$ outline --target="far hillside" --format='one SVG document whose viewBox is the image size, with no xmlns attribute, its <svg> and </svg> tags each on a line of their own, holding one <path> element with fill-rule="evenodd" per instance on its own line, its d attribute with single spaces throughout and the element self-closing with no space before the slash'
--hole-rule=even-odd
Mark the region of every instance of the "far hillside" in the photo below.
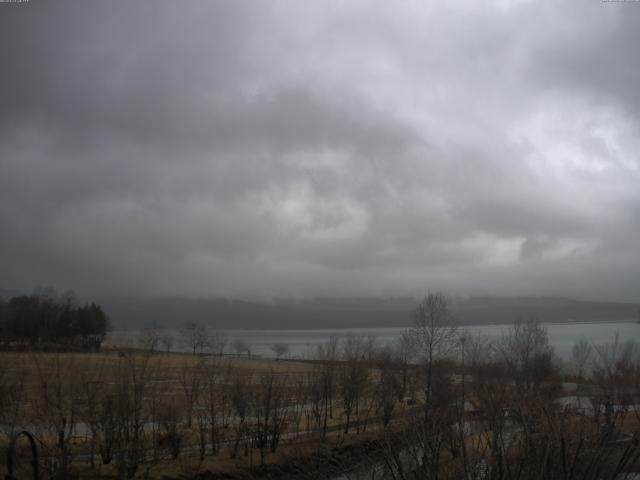
<svg viewBox="0 0 640 480">
<path fill-rule="evenodd" d="M 405 327 L 411 324 L 411 313 L 419 300 L 406 298 L 321 298 L 301 301 L 280 300 L 269 303 L 229 299 L 195 299 L 173 298 L 149 299 L 106 299 L 101 301 L 116 328 L 134 328 L 151 324 L 163 327 L 180 327 L 186 322 L 201 322 L 214 328 L 229 329 L 302 329 L 349 328 Z M 588 301 L 549 297 L 469 297 L 451 299 L 451 313 L 463 324 L 499 324 L 510 323 L 517 319 L 534 317 L 543 322 L 638 321 L 640 305 L 632 303 Z"/>
</svg>

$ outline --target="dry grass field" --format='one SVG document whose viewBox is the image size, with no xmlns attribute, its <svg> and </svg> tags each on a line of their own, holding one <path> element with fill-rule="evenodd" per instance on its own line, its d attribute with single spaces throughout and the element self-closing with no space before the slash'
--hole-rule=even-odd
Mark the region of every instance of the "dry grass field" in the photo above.
<svg viewBox="0 0 640 480">
<path fill-rule="evenodd" d="M 375 386 L 381 379 L 375 367 L 362 372 L 369 384 L 362 386 L 347 418 L 344 402 L 339 399 L 340 382 L 338 366 L 291 361 L 278 361 L 171 353 L 155 354 L 132 350 L 115 350 L 99 353 L 0 353 L 0 379 L 3 413 L 0 419 L 4 448 L 14 432 L 24 429 L 36 434 L 44 470 L 50 474 L 61 470 L 85 478 L 163 478 L 206 470 L 240 474 L 256 467 L 303 461 L 310 453 L 363 441 L 380 428 L 382 405 L 377 399 Z M 394 400 L 397 415 L 406 410 L 404 403 Z M 348 420 L 350 424 L 349 434 L 343 433 Z"/>
<path fill-rule="evenodd" d="M 42 478 L 161 479 L 241 479 L 264 478 L 305 479 L 337 478 L 358 465 L 397 465 L 414 455 L 410 469 L 436 468 L 441 478 L 456 479 L 475 461 L 495 462 L 494 469 L 524 464 L 534 472 L 540 468 L 561 469 L 570 456 L 583 459 L 584 479 L 609 479 L 601 473 L 615 470 L 625 448 L 637 449 L 640 412 L 632 405 L 609 416 L 601 402 L 592 414 L 567 410 L 556 401 L 563 393 L 557 375 L 533 386 L 518 384 L 498 365 L 478 365 L 463 378 L 455 364 L 442 364 L 433 370 L 433 393 L 427 399 L 424 379 L 425 369 L 382 356 L 368 359 L 364 356 L 312 362 L 238 358 L 116 349 L 95 353 L 0 353 L 0 455 L 5 458 L 10 437 L 24 428 L 36 436 Z M 607 384 L 587 382 L 576 391 L 589 390 L 592 400 L 612 398 Z M 21 439 L 15 459 L 28 476 L 29 452 Z M 587 462 L 601 455 L 605 471 Z M 627 392 L 630 384 L 616 384 L 619 392 Z M 469 413 L 460 408 L 465 401 L 474 407 Z M 435 478 L 436 470 L 424 471 L 424 478 Z M 470 431 L 458 427 L 468 421 Z"/>
</svg>

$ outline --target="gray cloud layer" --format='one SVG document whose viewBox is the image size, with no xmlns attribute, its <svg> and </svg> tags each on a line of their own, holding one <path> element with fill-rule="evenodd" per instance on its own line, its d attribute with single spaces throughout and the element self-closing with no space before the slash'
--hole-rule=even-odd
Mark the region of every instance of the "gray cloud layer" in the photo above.
<svg viewBox="0 0 640 480">
<path fill-rule="evenodd" d="M 471 293 L 554 294 L 640 300 L 640 157 L 640 56 L 640 3 L 586 2 L 307 2 L 31 0 L 28 4 L 0 4 L 0 287 L 21 289 L 45 283 L 72 288 L 84 294 L 160 294 L 257 296 L 373 294 L 419 294 L 429 287 Z"/>
</svg>

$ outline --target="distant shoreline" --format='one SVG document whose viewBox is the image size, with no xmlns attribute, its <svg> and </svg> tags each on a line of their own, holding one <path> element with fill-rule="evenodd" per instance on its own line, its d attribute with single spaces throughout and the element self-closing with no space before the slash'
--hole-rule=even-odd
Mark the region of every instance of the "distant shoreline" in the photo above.
<svg viewBox="0 0 640 480">
<path fill-rule="evenodd" d="M 395 329 L 399 330 L 410 328 L 411 324 L 400 326 L 364 326 L 342 327 L 320 328 L 307 327 L 293 328 L 254 328 L 250 327 L 236 328 L 213 328 L 214 330 L 227 331 L 268 332 L 293 332 L 297 331 L 312 332 L 345 331 L 345 332 L 354 331 L 388 330 Z M 541 321 L 541 325 L 577 325 L 618 323 L 631 324 L 639 324 L 637 320 L 633 319 L 625 320 L 582 320 L 574 321 L 570 320 L 562 321 Z M 515 321 L 510 322 L 494 323 L 459 323 L 460 328 L 471 327 L 500 327 L 512 325 Z M 110 332 L 126 332 L 139 331 L 149 327 L 139 326 L 134 327 L 122 327 L 112 328 Z M 180 324 L 175 326 L 163 326 L 151 327 L 160 330 L 179 330 L 183 328 Z"/>
</svg>

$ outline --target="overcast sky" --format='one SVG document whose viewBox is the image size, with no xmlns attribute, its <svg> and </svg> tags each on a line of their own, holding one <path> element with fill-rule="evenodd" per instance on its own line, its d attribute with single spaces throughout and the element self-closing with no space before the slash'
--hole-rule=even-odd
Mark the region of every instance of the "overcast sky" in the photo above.
<svg viewBox="0 0 640 480">
<path fill-rule="evenodd" d="M 75 289 L 81 295 L 160 295 L 261 297 L 341 295 L 419 295 L 429 288 L 460 294 L 547 294 L 640 301 L 640 2 L 577 1 L 289 1 L 33 0 L 20 4 L 0 4 L 0 288 L 31 290 L 36 284 Z"/>
</svg>

